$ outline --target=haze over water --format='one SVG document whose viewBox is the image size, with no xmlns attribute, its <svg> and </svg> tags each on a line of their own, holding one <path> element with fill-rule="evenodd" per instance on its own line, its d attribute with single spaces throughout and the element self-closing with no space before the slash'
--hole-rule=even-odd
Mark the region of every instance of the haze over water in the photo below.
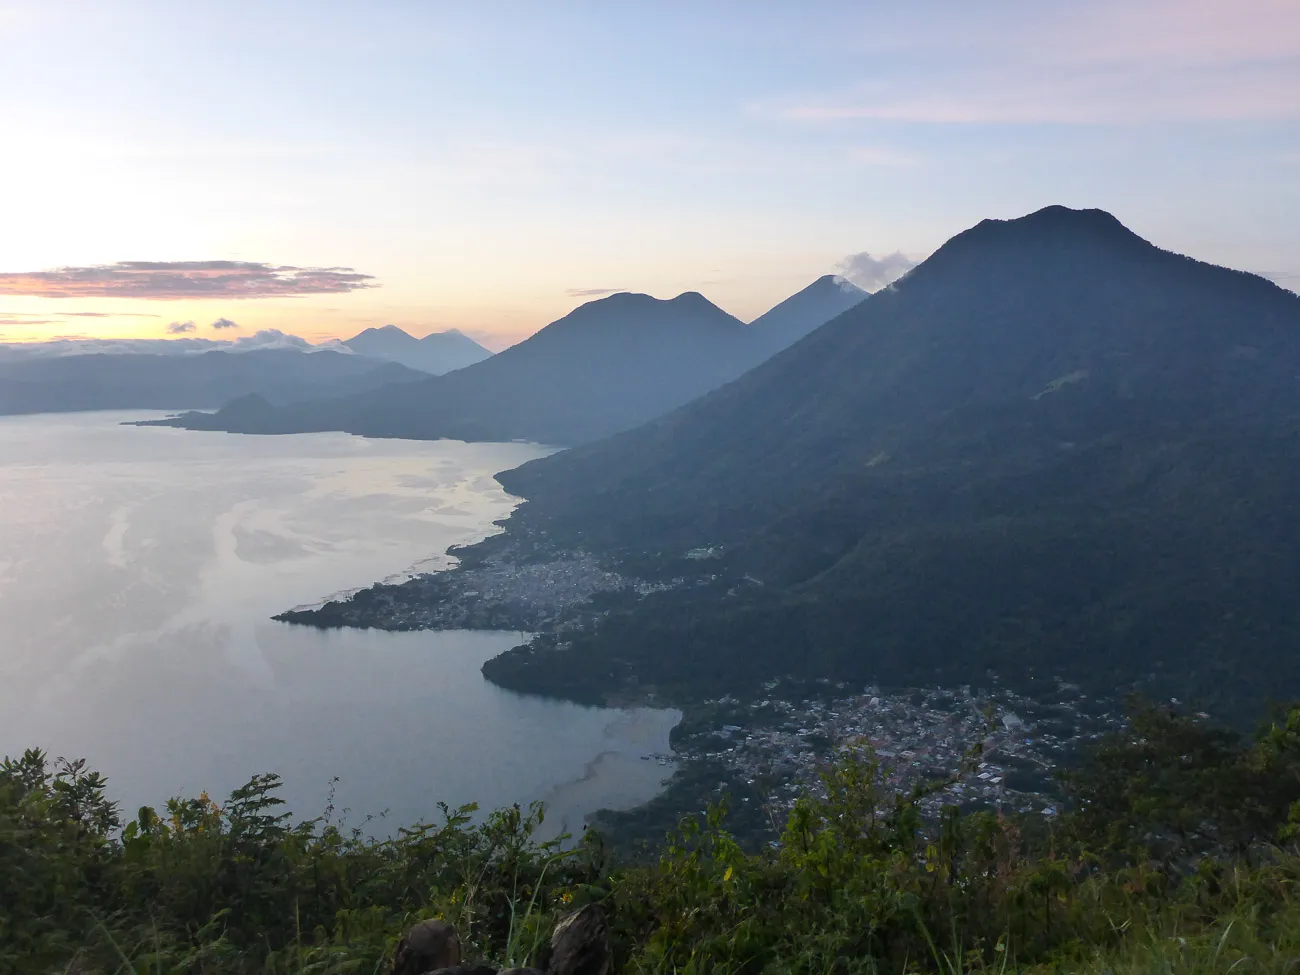
<svg viewBox="0 0 1300 975">
<path fill-rule="evenodd" d="M 323 811 L 331 777 L 339 776 L 337 805 L 352 809 L 351 821 L 388 810 L 395 825 L 434 815 L 436 801 L 494 806 L 543 798 L 553 804 L 552 825 L 577 828 L 583 815 L 602 806 L 626 807 L 652 798 L 669 770 L 640 756 L 664 751 L 676 713 L 589 708 L 500 690 L 481 678 L 481 662 L 519 642 L 518 633 L 321 631 L 269 621 L 276 612 L 418 569 L 442 568 L 447 546 L 484 536 L 514 505 L 491 475 L 548 452 L 531 445 L 369 440 L 337 434 L 260 438 L 120 426 L 140 413 L 0 417 L 0 754 L 38 745 L 55 755 L 83 756 L 110 778 L 111 791 L 128 809 L 205 789 L 219 797 L 257 772 L 281 773 L 290 809 L 307 816 Z"/>
</svg>

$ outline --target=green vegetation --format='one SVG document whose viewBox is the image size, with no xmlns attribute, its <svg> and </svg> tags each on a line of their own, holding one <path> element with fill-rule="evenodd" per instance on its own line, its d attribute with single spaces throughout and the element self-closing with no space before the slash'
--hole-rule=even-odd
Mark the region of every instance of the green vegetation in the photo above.
<svg viewBox="0 0 1300 975">
<path fill-rule="evenodd" d="M 599 621 L 561 647 L 511 653 L 484 669 L 492 681 L 514 688 L 595 701 L 636 681 L 678 701 L 744 692 L 779 675 L 907 686 L 980 682 L 990 670 L 1019 691 L 1058 676 L 1108 694 L 1131 686 L 1202 701 L 1214 712 L 1248 721 L 1270 695 L 1299 695 L 1300 541 L 1294 518 L 1294 486 L 1300 478 L 1300 297 L 1259 278 L 1162 252 L 1103 213 L 1055 208 L 1008 222 L 986 222 L 950 241 L 895 286 L 876 294 L 741 378 L 681 409 L 628 433 L 540 459 L 497 475 L 507 489 L 528 499 L 507 522 L 507 539 L 543 533 L 552 543 L 615 558 L 658 555 L 664 563 L 702 545 L 723 548 L 707 567 L 719 584 L 657 595 Z"/>
<path fill-rule="evenodd" d="M 756 532 L 728 555 L 718 583 L 655 593 L 563 638 L 561 649 L 544 631 L 529 650 L 513 651 L 486 664 L 484 675 L 504 687 L 594 702 L 636 680 L 678 703 L 756 690 L 777 675 L 902 686 L 979 683 L 993 670 L 1006 686 L 1028 693 L 1059 675 L 1097 694 L 1138 687 L 1166 696 L 1198 700 L 1211 711 L 1248 723 L 1271 696 L 1300 694 L 1300 659 L 1289 650 L 1300 642 L 1300 558 L 1295 530 L 1286 520 L 1300 470 L 1299 423 L 1272 433 L 1228 429 L 1176 444 L 1154 434 L 1115 445 L 1099 440 L 1066 452 L 1052 447 L 1041 468 L 1015 469 L 992 453 L 952 470 L 903 471 L 886 465 L 858 473 Z M 744 584 L 742 571 L 765 585 Z"/>
<path fill-rule="evenodd" d="M 747 853 L 732 839 L 723 807 L 682 820 L 653 863 L 625 864 L 611 860 L 592 837 L 570 851 L 531 839 L 541 810 L 506 809 L 475 825 L 470 810 L 442 810 L 442 820 L 378 841 L 324 818 L 294 825 L 279 810 L 275 777 L 256 777 L 220 807 L 205 796 L 140 811 L 123 829 L 99 774 L 31 752 L 0 766 L 0 968 L 8 972 L 371 972 L 385 970 L 399 935 L 417 919 L 439 916 L 456 924 L 468 955 L 498 964 L 545 963 L 545 937 L 559 913 L 598 900 L 609 914 L 617 971 L 643 973 L 1077 972 L 1102 973 L 1292 972 L 1300 955 L 1300 849 L 1300 709 L 1282 716 L 1249 741 L 1186 716 L 1146 708 L 1135 713 L 1130 734 L 1103 742 L 1085 765 L 1063 782 L 1068 811 L 1056 821 L 949 810 L 938 823 L 922 821 L 914 798 L 884 795 L 870 756 L 848 758 L 824 771 L 824 796 L 801 799 L 773 847 Z"/>
</svg>

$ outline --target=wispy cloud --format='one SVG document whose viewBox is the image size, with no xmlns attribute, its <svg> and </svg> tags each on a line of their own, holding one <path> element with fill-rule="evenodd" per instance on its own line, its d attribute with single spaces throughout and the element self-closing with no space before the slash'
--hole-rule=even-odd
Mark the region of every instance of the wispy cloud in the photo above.
<svg viewBox="0 0 1300 975">
<path fill-rule="evenodd" d="M 59 319 L 45 319 L 22 317 L 16 317 L 14 318 L 0 318 L 0 326 L 22 326 L 52 324 L 59 324 Z"/>
<path fill-rule="evenodd" d="M 210 324 L 210 328 L 214 330 L 235 329 L 239 327 L 235 321 L 223 317 L 216 320 Z"/>
<path fill-rule="evenodd" d="M 910 167 L 918 165 L 920 161 L 916 155 L 901 150 L 883 146 L 856 146 L 849 149 L 849 156 L 854 162 L 868 166 L 887 167 Z"/>
<path fill-rule="evenodd" d="M 252 335 L 239 337 L 230 344 L 220 340 L 216 343 L 233 351 L 248 351 L 274 349 L 303 351 L 301 352 L 332 351 L 347 354 L 353 354 L 351 349 L 336 339 L 329 339 L 316 345 L 297 335 L 286 333 L 278 329 L 262 329 Z"/>
<path fill-rule="evenodd" d="M 628 289 L 622 288 L 571 288 L 565 290 L 565 295 L 569 297 L 600 297 L 623 292 Z"/>
<path fill-rule="evenodd" d="M 249 299 L 349 292 L 378 286 L 373 277 L 345 267 L 317 268 L 272 265 L 254 262 L 213 261 L 141 262 L 130 261 L 107 265 L 58 268 L 44 271 L 0 273 L 0 294 L 54 298 L 130 298 L 150 300 L 168 300 L 202 298 Z"/>
<path fill-rule="evenodd" d="M 863 121 L 950 124 L 1137 124 L 1153 122 L 1295 121 L 1300 114 L 1300 4 L 1285 0 L 1097 0 L 1091 3 L 1051 6 L 1038 4 L 965 5 L 938 22 L 907 7 L 890 15 L 897 23 L 873 25 L 875 38 L 864 42 L 861 81 L 840 90 L 798 95 L 750 106 L 759 116 L 809 123 Z M 882 50 L 903 66 L 887 73 L 874 68 Z"/>
<path fill-rule="evenodd" d="M 180 334 L 191 333 L 195 331 L 197 326 L 193 321 L 173 321 L 166 326 L 166 331 L 170 334 Z"/>
<path fill-rule="evenodd" d="M 162 316 L 150 313 L 110 312 L 86 311 L 62 312 L 58 312 L 58 320 L 72 317 L 91 318 L 157 318 Z M 44 317 L 48 312 L 33 313 L 27 312 L 0 312 L 0 316 L 12 319 L 39 319 L 44 322 L 52 321 Z"/>
<path fill-rule="evenodd" d="M 869 292 L 877 291 L 901 277 L 919 262 L 898 251 L 878 258 L 867 252 L 861 252 L 847 257 L 837 265 L 836 270 L 839 277 Z"/>
<path fill-rule="evenodd" d="M 286 333 L 278 329 L 262 329 L 251 335 L 238 338 L 234 341 L 232 348 L 239 350 L 266 349 L 291 349 L 306 350 L 312 347 L 311 343 L 296 335 Z"/>
<path fill-rule="evenodd" d="M 1300 120 L 1300 102 L 1288 93 L 1300 89 L 1300 65 L 1253 70 L 1243 69 L 1226 79 L 1213 74 L 1178 80 L 1173 76 L 1156 76 L 1148 69 L 1104 70 L 1063 78 L 1034 78 L 1032 70 L 1016 75 L 949 81 L 942 92 L 902 92 L 891 86 L 863 86 L 845 94 L 801 100 L 761 110 L 786 121 L 821 122 L 865 121 L 963 125 L 992 124 L 1130 125 L 1161 122 L 1286 121 Z"/>
<path fill-rule="evenodd" d="M 65 317 L 108 318 L 157 318 L 162 316 L 157 314 L 149 313 L 89 312 L 61 312 L 60 316 Z"/>
</svg>

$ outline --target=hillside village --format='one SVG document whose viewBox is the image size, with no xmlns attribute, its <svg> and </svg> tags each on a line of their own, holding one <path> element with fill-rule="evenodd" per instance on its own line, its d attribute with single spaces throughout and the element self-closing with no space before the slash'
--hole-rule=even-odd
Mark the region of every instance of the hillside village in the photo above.
<svg viewBox="0 0 1300 975">
<path fill-rule="evenodd" d="M 1090 699 L 1077 686 L 1058 681 L 1042 702 L 1006 690 L 974 691 L 968 686 L 953 690 L 937 688 L 885 692 L 874 686 L 849 695 L 847 685 L 820 684 L 821 694 L 782 699 L 791 690 L 778 680 L 765 684 L 766 698 L 747 703 L 730 696 L 707 702 L 703 709 L 715 716 L 712 724 L 696 726 L 678 739 L 677 750 L 681 760 L 718 762 L 764 797 L 772 820 L 781 823 L 799 795 L 823 793 L 817 773 L 837 755 L 847 752 L 871 752 L 880 763 L 881 783 L 890 791 L 907 794 L 923 784 L 947 783 L 919 800 L 923 813 L 936 814 L 946 805 L 984 805 L 1003 810 L 1054 816 L 1053 773 L 1080 747 L 1123 725 L 1123 711 L 1115 701 Z"/>
</svg>

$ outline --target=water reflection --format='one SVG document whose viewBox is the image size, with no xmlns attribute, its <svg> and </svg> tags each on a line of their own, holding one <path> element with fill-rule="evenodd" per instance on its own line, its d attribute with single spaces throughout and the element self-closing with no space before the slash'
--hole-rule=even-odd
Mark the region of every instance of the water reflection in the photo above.
<svg viewBox="0 0 1300 975">
<path fill-rule="evenodd" d="M 545 452 L 531 446 L 369 441 L 337 435 L 261 438 L 120 427 L 118 414 L 0 419 L 0 753 L 36 744 L 57 754 L 84 755 L 110 776 L 114 793 L 130 807 L 181 792 L 226 792 L 257 771 L 283 774 L 290 807 L 303 816 L 321 812 L 337 775 L 337 804 L 351 808 L 353 820 L 387 811 L 391 826 L 431 815 L 438 800 L 492 806 L 542 797 L 555 805 L 551 823 L 577 829 L 586 813 L 605 805 L 624 807 L 651 799 L 670 770 L 639 756 L 664 751 L 676 713 L 588 708 L 503 691 L 482 680 L 481 662 L 518 642 L 519 634 L 471 632 L 389 634 L 375 631 L 319 631 L 269 622 L 268 615 L 438 558 L 448 545 L 483 535 L 512 505 L 490 474 Z"/>
</svg>

